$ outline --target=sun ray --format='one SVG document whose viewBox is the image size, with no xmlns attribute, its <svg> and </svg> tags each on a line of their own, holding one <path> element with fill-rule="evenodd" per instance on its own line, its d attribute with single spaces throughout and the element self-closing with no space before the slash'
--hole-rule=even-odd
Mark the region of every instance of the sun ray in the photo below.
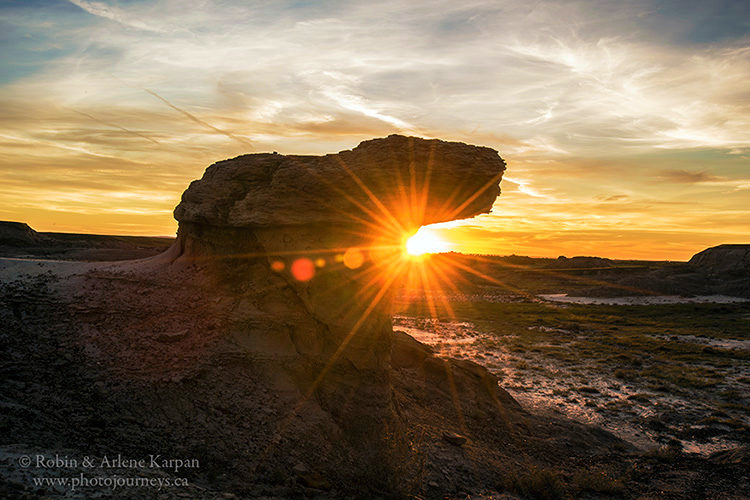
<svg viewBox="0 0 750 500">
<path fill-rule="evenodd" d="M 383 203 L 349 167 L 343 159 L 339 156 L 336 156 L 337 160 L 340 165 L 362 190 L 383 214 L 389 222 L 393 224 L 393 227 L 396 231 L 405 232 L 406 230 L 399 221 Z"/>
<path fill-rule="evenodd" d="M 472 203 L 480 196 L 486 192 L 489 188 L 495 184 L 498 184 L 502 178 L 504 172 L 501 172 L 496 175 L 489 181 L 483 186 L 477 190 L 455 209 L 451 212 L 447 218 L 450 220 L 454 220 L 458 216 L 460 215 L 462 211 Z"/>
<path fill-rule="evenodd" d="M 468 434 L 468 427 L 467 427 L 460 399 L 453 374 L 450 360 L 444 359 L 443 364 L 445 370 L 452 401 L 458 419 L 461 432 L 466 435 Z"/>
<path fill-rule="evenodd" d="M 476 276 L 484 279 L 490 282 L 508 290 L 516 294 L 523 296 L 528 299 L 534 301 L 538 301 L 538 299 L 533 295 L 519 288 L 513 286 L 487 275 L 487 274 L 475 270 L 470 267 L 456 261 L 453 264 L 462 269 Z"/>
<path fill-rule="evenodd" d="M 461 278 L 461 276 L 448 266 L 439 265 L 443 263 L 437 263 L 439 264 L 432 267 L 432 268 L 436 275 L 436 281 L 441 280 L 457 295 L 461 293 L 454 281 L 455 280 L 445 275 L 452 272 L 456 277 Z M 455 312 L 448 299 L 443 293 L 440 297 L 444 307 L 448 313 L 449 316 L 452 320 L 456 318 Z"/>
<path fill-rule="evenodd" d="M 601 286 L 623 290 L 639 294 L 654 295 L 660 294 L 651 290 L 598 280 L 581 276 L 571 275 L 548 269 L 530 267 L 519 264 L 514 264 L 476 255 L 466 255 L 471 259 L 489 263 L 497 264 L 504 267 L 519 269 L 530 272 L 539 273 L 580 282 L 585 284 Z"/>
<path fill-rule="evenodd" d="M 428 307 L 430 311 L 431 317 L 437 319 L 438 317 L 437 312 L 432 295 L 432 290 L 429 284 L 429 279 L 426 272 L 425 267 L 423 262 L 418 262 L 416 265 L 419 272 L 422 283 L 422 290 L 428 303 Z"/>
<path fill-rule="evenodd" d="M 399 276 L 399 272 L 394 272 L 388 277 L 386 282 L 380 288 L 378 292 L 342 340 L 337 348 L 332 354 L 320 372 L 294 406 L 288 415 L 280 423 L 274 436 L 277 438 L 282 435 L 307 401 L 311 398 L 317 388 L 344 351 L 349 343 L 359 330 L 367 319 L 390 289 L 394 282 Z M 271 442 L 261 454 L 263 456 L 268 456 L 277 439 L 272 439 Z M 402 261 L 401 266 L 406 265 Z"/>
<path fill-rule="evenodd" d="M 418 209 L 418 219 L 421 223 L 424 219 L 426 212 L 429 199 L 430 184 L 432 176 L 432 171 L 434 167 L 435 153 L 435 144 L 433 143 L 430 147 L 430 151 L 422 187 L 420 194 L 421 195 L 419 200 L 415 200 L 415 203 Z"/>
<path fill-rule="evenodd" d="M 322 182 L 339 194 L 345 199 L 364 212 L 370 219 L 365 219 L 335 207 L 323 198 L 317 198 L 316 202 L 320 203 L 332 209 L 332 211 L 350 218 L 356 222 L 362 223 L 374 230 L 381 231 L 383 226 L 381 218 L 367 206 L 338 186 L 329 181 L 312 168 L 307 167 L 308 172 Z M 301 196 L 306 196 L 306 193 L 298 190 Z"/>
<path fill-rule="evenodd" d="M 375 308 L 390 289 L 390 287 L 397 278 L 398 274 L 393 272 L 392 276 L 389 276 L 387 282 L 383 285 L 362 314 L 343 339 L 338 347 L 319 374 L 308 389 L 306 393 L 306 398 L 309 398 L 328 372 L 333 366 L 345 349 Z"/>
</svg>

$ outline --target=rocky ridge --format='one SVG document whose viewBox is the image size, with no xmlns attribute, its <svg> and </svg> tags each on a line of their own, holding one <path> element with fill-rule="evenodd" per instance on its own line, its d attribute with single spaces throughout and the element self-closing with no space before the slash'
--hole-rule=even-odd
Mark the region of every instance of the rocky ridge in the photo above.
<svg viewBox="0 0 750 500">
<path fill-rule="evenodd" d="M 724 244 L 706 249 L 696 254 L 690 259 L 689 263 L 697 268 L 702 272 L 714 275 L 727 274 L 738 276 L 745 276 L 750 275 L 750 244 Z"/>
</svg>

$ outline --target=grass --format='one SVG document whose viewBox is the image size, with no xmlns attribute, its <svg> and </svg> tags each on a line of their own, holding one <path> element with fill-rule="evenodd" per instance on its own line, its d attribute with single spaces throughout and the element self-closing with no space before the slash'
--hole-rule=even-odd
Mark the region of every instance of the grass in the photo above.
<svg viewBox="0 0 750 500">
<path fill-rule="evenodd" d="M 621 496 L 627 492 L 624 484 L 621 480 L 613 479 L 604 473 L 598 472 L 580 471 L 574 474 L 572 482 L 577 497 L 582 493 L 594 493 L 609 496 L 607 497 L 617 496 Z"/>
<path fill-rule="evenodd" d="M 722 339 L 750 339 L 750 322 L 742 321 L 750 311 L 750 304 L 676 304 L 640 306 L 573 305 L 562 307 L 537 303 L 499 303 L 479 301 L 475 302 L 451 302 L 452 314 L 444 307 L 437 305 L 437 314 L 440 320 L 472 321 L 480 330 L 493 333 L 509 352 L 520 355 L 527 354 L 551 358 L 560 363 L 577 364 L 584 360 L 595 362 L 619 380 L 636 381 L 667 390 L 716 388 L 724 381 L 722 370 L 750 357 L 746 351 L 713 348 L 707 351 L 704 344 L 679 340 L 681 336 L 704 336 Z M 416 302 L 402 309 L 399 313 L 414 316 L 429 316 L 426 304 Z M 515 367 L 523 370 L 530 367 L 526 361 L 520 360 Z"/>
<path fill-rule="evenodd" d="M 565 498 L 565 487 L 560 474 L 552 470 L 537 468 L 533 468 L 525 472 L 517 475 L 509 479 L 509 485 L 505 488 L 518 494 L 526 498 L 538 500 L 557 500 Z"/>
<path fill-rule="evenodd" d="M 615 339 L 620 338 L 619 332 L 623 330 L 626 337 L 635 327 L 644 334 L 655 334 L 664 335 L 667 331 L 671 336 L 690 335 L 711 337 L 721 339 L 750 339 L 750 322 L 746 321 L 746 315 L 750 313 L 750 303 L 720 305 L 712 304 L 671 304 L 640 306 L 622 306 L 570 304 L 564 307 L 546 304 L 522 302 L 500 303 L 481 301 L 452 301 L 450 305 L 456 318 L 451 317 L 450 311 L 441 303 L 435 304 L 439 319 L 444 320 L 456 319 L 473 321 L 485 331 L 494 331 L 497 335 L 528 334 L 543 337 L 555 332 L 542 332 L 528 328 L 542 326 L 569 331 L 571 337 L 586 331 L 607 331 Z M 415 302 L 400 308 L 397 312 L 414 316 L 430 317 L 430 308 L 425 302 Z M 667 349 L 671 345 L 686 344 L 676 350 L 702 354 L 703 345 L 671 341 L 661 341 Z"/>
<path fill-rule="evenodd" d="M 454 301 L 450 303 L 451 312 L 439 302 L 435 304 L 438 320 L 469 321 L 490 336 L 482 339 L 483 348 L 503 350 L 510 358 L 503 363 L 513 369 L 512 380 L 528 390 L 530 380 L 556 380 L 551 385 L 555 396 L 578 395 L 582 404 L 596 405 L 604 411 L 627 411 L 627 405 L 651 405 L 667 395 L 700 402 L 701 406 L 729 412 L 729 418 L 745 420 L 750 412 L 750 397 L 736 388 L 750 379 L 742 370 L 750 356 L 747 351 L 710 347 L 696 339 L 750 340 L 750 303 L 724 304 L 675 304 L 642 306 L 564 305 L 524 302 Z M 409 316 L 430 317 L 429 307 L 419 301 L 401 307 L 397 312 Z M 625 401 L 607 402 L 608 388 L 631 396 Z M 745 427 L 733 427 L 741 432 L 746 432 Z"/>
<path fill-rule="evenodd" d="M 675 463 L 682 455 L 682 451 L 674 447 L 668 446 L 662 446 L 646 453 L 646 457 L 654 459 L 659 462 L 666 463 Z"/>
</svg>

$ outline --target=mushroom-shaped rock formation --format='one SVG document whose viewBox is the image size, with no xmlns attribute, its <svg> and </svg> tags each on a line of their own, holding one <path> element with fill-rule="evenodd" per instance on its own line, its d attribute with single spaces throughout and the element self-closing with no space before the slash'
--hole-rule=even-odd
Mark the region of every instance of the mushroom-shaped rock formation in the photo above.
<svg viewBox="0 0 750 500">
<path fill-rule="evenodd" d="M 499 184 L 506 165 L 494 149 L 458 143 L 392 135 L 386 138 L 366 141 L 349 151 L 321 156 L 250 154 L 212 164 L 201 179 L 190 184 L 174 214 L 179 223 L 177 250 L 184 259 L 267 255 L 269 265 L 286 277 L 311 314 L 330 330 L 333 349 L 346 351 L 345 356 L 359 368 L 383 368 L 390 349 L 390 324 L 384 295 L 397 276 L 404 240 L 422 225 L 459 219 L 489 212 L 500 191 Z M 330 358 L 331 352 L 318 353 Z"/>
<path fill-rule="evenodd" d="M 387 138 L 368 140 L 351 150 L 320 156 L 251 154 L 215 163 L 185 191 L 174 215 L 180 224 L 173 254 L 180 261 L 203 262 L 232 279 L 274 284 L 281 278 L 293 293 L 275 298 L 268 288 L 245 287 L 245 324 L 254 326 L 238 332 L 247 345 L 265 345 L 290 346 L 299 355 L 296 362 L 297 379 L 322 402 L 324 407 L 349 422 L 369 417 L 381 421 L 391 405 L 391 390 L 388 381 L 393 338 L 389 309 L 389 293 L 407 262 L 403 242 L 422 225 L 459 219 L 489 212 L 500 191 L 499 184 L 506 165 L 495 150 L 461 143 L 392 135 Z M 255 269 L 242 271 L 253 262 Z"/>
<path fill-rule="evenodd" d="M 466 218 L 488 212 L 500 191 L 498 185 L 506 165 L 494 149 L 460 143 L 392 135 L 386 138 L 365 141 L 352 150 L 321 156 L 309 156 L 269 154 L 250 154 L 216 163 L 207 169 L 202 179 L 191 183 L 174 213 L 182 228 L 187 223 L 217 227 L 260 228 L 322 224 L 373 227 L 379 231 L 398 228 L 411 232 L 423 225 Z"/>
</svg>

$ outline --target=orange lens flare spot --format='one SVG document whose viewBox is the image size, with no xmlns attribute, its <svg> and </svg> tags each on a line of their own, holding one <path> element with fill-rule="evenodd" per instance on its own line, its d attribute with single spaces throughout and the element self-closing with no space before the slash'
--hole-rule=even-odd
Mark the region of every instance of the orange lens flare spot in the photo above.
<svg viewBox="0 0 750 500">
<path fill-rule="evenodd" d="M 405 247 L 407 253 L 412 256 L 418 256 L 430 253 L 437 253 L 449 251 L 450 245 L 436 234 L 424 227 L 418 230 L 415 234 L 406 240 Z"/>
<path fill-rule="evenodd" d="M 349 248 L 345 253 L 343 257 L 343 262 L 346 267 L 350 269 L 356 269 L 362 266 L 364 262 L 364 255 L 359 249 L 355 248 Z"/>
<path fill-rule="evenodd" d="M 314 277 L 315 273 L 315 265 L 310 259 L 306 258 L 299 258 L 292 263 L 290 271 L 292 275 L 296 280 L 304 282 L 304 281 L 308 281 Z"/>
<path fill-rule="evenodd" d="M 326 263 L 325 259 L 321 258 L 317 258 L 315 262 L 315 266 L 319 268 L 325 267 Z"/>
<path fill-rule="evenodd" d="M 284 262 L 280 260 L 276 260 L 271 263 L 271 269 L 276 272 L 280 272 L 284 270 L 285 266 Z"/>
</svg>

